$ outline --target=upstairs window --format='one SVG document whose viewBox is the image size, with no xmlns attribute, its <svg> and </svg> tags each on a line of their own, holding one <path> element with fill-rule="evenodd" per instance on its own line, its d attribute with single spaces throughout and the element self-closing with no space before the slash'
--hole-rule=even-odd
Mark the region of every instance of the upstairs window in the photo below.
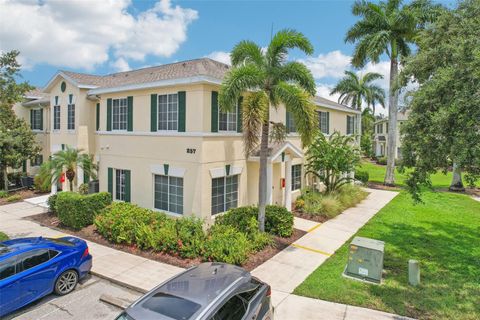
<svg viewBox="0 0 480 320">
<path fill-rule="evenodd" d="M 158 95 L 158 121 L 157 126 L 158 130 L 178 131 L 178 94 L 168 94 L 166 95 Z"/>
<path fill-rule="evenodd" d="M 321 132 L 325 134 L 329 134 L 329 112 L 324 112 L 320 111 L 318 112 L 319 122 L 319 128 Z"/>
<path fill-rule="evenodd" d="M 286 113 L 286 129 L 288 133 L 295 132 L 296 132 L 296 128 L 292 113 L 288 111 Z"/>
<path fill-rule="evenodd" d="M 53 130 L 60 130 L 60 107 L 61 106 L 57 105 L 55 107 L 54 105 L 53 123 Z"/>
<path fill-rule="evenodd" d="M 67 129 L 70 130 L 75 130 L 75 104 L 70 104 L 68 105 L 67 116 Z"/>
<path fill-rule="evenodd" d="M 42 125 L 43 110 L 41 109 L 33 109 L 29 112 L 31 112 L 31 129 L 34 130 L 43 130 Z"/>
<path fill-rule="evenodd" d="M 122 130 L 126 131 L 127 129 L 127 115 L 128 111 L 127 106 L 127 101 L 126 97 L 121 99 L 113 99 L 112 102 L 112 129 L 115 130 Z"/>
<path fill-rule="evenodd" d="M 237 122 L 238 106 L 237 106 L 234 111 L 223 112 L 219 109 L 219 131 L 232 131 L 236 132 L 237 130 Z"/>
</svg>

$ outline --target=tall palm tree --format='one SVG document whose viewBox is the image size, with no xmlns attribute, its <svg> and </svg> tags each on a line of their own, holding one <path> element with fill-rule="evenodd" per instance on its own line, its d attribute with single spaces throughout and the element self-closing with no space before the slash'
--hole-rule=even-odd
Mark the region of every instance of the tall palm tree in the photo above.
<svg viewBox="0 0 480 320">
<path fill-rule="evenodd" d="M 377 102 L 383 107 L 385 107 L 385 92 L 381 87 L 373 83 L 376 80 L 384 78 L 381 74 L 372 72 L 367 73 L 360 77 L 355 72 L 349 71 L 345 71 L 345 77 L 340 80 L 332 90 L 330 94 L 341 93 L 338 102 L 343 104 L 350 105 L 353 109 L 361 110 L 361 106 L 363 101 L 367 102 L 367 106 L 372 106 L 374 114 L 375 112 L 375 106 Z"/>
<path fill-rule="evenodd" d="M 396 82 L 399 68 L 399 61 L 412 53 L 409 44 L 414 43 L 416 34 L 431 20 L 435 18 L 433 7 L 428 0 L 414 0 L 410 5 L 402 5 L 402 0 L 390 0 L 374 3 L 363 0 L 357 0 L 352 7 L 352 13 L 361 19 L 354 24 L 347 33 L 345 41 L 356 44 L 352 60 L 352 64 L 356 67 L 362 67 L 369 61 L 378 63 L 382 55 L 386 54 L 390 60 L 389 99 L 389 127 L 387 153 L 387 167 L 384 184 L 389 185 L 395 185 L 394 174 L 397 125 L 398 97 L 399 88 Z"/>
<path fill-rule="evenodd" d="M 44 165 L 44 174 L 50 170 L 52 183 L 57 183 L 65 169 L 65 175 L 69 182 L 69 187 L 70 191 L 73 191 L 73 181 L 76 175 L 77 166 L 83 170 L 85 175 L 91 177 L 95 176 L 96 165 L 94 164 L 91 156 L 87 154 L 83 153 L 81 149 L 77 149 L 66 146 L 65 150 L 63 150 L 56 152 L 48 163 Z M 45 179 L 43 180 L 47 181 L 49 180 Z"/>
<path fill-rule="evenodd" d="M 226 111 L 233 110 L 241 94 L 246 92 L 246 96 L 242 103 L 243 113 L 243 128 L 244 146 L 246 157 L 260 145 L 259 194 L 259 229 L 264 232 L 267 185 L 267 165 L 269 134 L 270 126 L 277 129 L 280 125 L 270 122 L 270 108 L 276 109 L 282 103 L 292 115 L 297 131 L 300 135 L 304 146 L 310 143 L 317 129 L 315 107 L 311 99 L 315 94 L 316 88 L 313 76 L 306 66 L 298 62 L 287 62 L 288 50 L 296 48 L 309 55 L 313 53 L 313 48 L 309 40 L 302 34 L 294 30 L 286 29 L 276 33 L 265 51 L 254 42 L 245 40 L 238 43 L 231 52 L 232 67 L 225 77 L 220 91 L 219 98 L 220 109 Z"/>
</svg>

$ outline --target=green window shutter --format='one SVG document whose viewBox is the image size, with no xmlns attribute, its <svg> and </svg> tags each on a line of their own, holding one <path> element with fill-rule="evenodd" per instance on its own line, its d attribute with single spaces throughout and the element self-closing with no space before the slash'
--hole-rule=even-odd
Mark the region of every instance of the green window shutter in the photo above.
<svg viewBox="0 0 480 320">
<path fill-rule="evenodd" d="M 186 92 L 184 91 L 179 91 L 178 94 L 178 132 L 185 132 L 186 130 Z"/>
<path fill-rule="evenodd" d="M 290 129 L 289 125 L 290 121 L 290 116 L 291 116 L 290 112 L 286 111 L 286 120 L 285 125 L 286 129 L 286 133 L 290 133 Z"/>
<path fill-rule="evenodd" d="M 113 198 L 113 168 L 108 167 L 108 191 L 112 196 Z"/>
<path fill-rule="evenodd" d="M 326 116 L 327 120 L 327 134 L 330 134 L 330 129 L 329 125 L 330 121 L 329 116 L 329 112 L 327 112 L 327 118 Z"/>
<path fill-rule="evenodd" d="M 112 131 L 112 99 L 110 98 L 108 99 L 107 100 L 107 131 Z"/>
<path fill-rule="evenodd" d="M 125 170 L 125 202 L 131 202 L 131 171 L 129 170 Z"/>
<path fill-rule="evenodd" d="M 133 131 L 133 96 L 128 96 L 127 99 L 127 131 Z"/>
<path fill-rule="evenodd" d="M 65 150 L 65 144 L 61 144 L 61 149 L 64 150 Z"/>
<path fill-rule="evenodd" d="M 218 92 L 214 91 L 212 91 L 211 98 L 211 132 L 218 132 Z"/>
<path fill-rule="evenodd" d="M 243 110 L 242 105 L 243 101 L 243 97 L 239 97 L 238 103 L 237 114 L 237 132 L 242 132 L 243 126 Z"/>
<path fill-rule="evenodd" d="M 25 173 L 27 172 L 27 162 L 25 159 L 22 163 L 22 172 Z"/>
<path fill-rule="evenodd" d="M 33 115 L 33 111 L 31 108 L 30 113 L 30 126 L 32 130 L 33 128 L 33 121 L 34 123 Z"/>
<path fill-rule="evenodd" d="M 98 131 L 100 128 L 100 103 L 97 103 L 96 106 L 96 130 Z"/>
<path fill-rule="evenodd" d="M 151 132 L 156 132 L 157 130 L 157 108 L 158 98 L 157 94 L 151 94 Z"/>
<path fill-rule="evenodd" d="M 89 181 L 89 176 L 85 171 L 83 174 L 83 183 L 88 183 Z"/>
<path fill-rule="evenodd" d="M 40 109 L 40 130 L 43 130 L 43 109 Z"/>
</svg>

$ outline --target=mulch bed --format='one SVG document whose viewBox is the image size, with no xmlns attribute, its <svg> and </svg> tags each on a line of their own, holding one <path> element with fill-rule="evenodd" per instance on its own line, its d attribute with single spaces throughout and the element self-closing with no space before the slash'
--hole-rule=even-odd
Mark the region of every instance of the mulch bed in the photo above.
<svg viewBox="0 0 480 320">
<path fill-rule="evenodd" d="M 367 187 L 373 189 L 383 190 L 392 191 L 397 191 L 401 190 L 401 188 L 397 186 L 387 186 L 381 183 L 375 182 L 370 182 L 370 180 L 367 184 Z"/>
<path fill-rule="evenodd" d="M 146 251 L 140 249 L 134 245 L 116 244 L 110 242 L 97 233 L 95 225 L 89 226 L 78 231 L 72 229 L 61 225 L 56 215 L 49 212 L 27 217 L 25 219 L 33 220 L 41 225 L 85 239 L 118 250 L 144 257 L 150 259 L 176 266 L 186 268 L 196 265 L 202 262 L 202 258 L 189 259 L 183 258 L 179 256 L 166 253 L 151 251 L 153 250 Z M 267 247 L 260 251 L 250 256 L 246 262 L 241 266 L 247 270 L 250 271 L 275 255 L 303 236 L 306 232 L 295 229 L 293 235 L 288 238 L 283 238 L 274 236 L 274 245 Z"/>
<path fill-rule="evenodd" d="M 21 190 L 9 193 L 8 197 L 15 195 L 18 195 L 22 198 L 18 200 L 10 202 L 6 201 L 6 198 L 0 198 L 0 205 L 12 204 L 13 203 L 22 201 L 25 199 L 26 199 L 43 195 L 47 194 L 45 193 L 41 193 L 34 190 L 24 189 L 22 190 Z"/>
<path fill-rule="evenodd" d="M 321 215 L 314 215 L 298 211 L 294 210 L 292 212 L 296 217 L 308 220 L 314 221 L 320 223 L 326 222 L 326 221 L 330 219 L 326 217 Z"/>
</svg>

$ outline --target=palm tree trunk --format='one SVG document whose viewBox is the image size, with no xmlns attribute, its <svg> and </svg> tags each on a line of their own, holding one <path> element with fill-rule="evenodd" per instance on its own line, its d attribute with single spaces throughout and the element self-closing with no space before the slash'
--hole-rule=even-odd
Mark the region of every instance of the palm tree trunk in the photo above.
<svg viewBox="0 0 480 320">
<path fill-rule="evenodd" d="M 265 217 L 267 189 L 267 165 L 268 151 L 269 129 L 269 124 L 267 120 L 262 126 L 261 140 L 260 149 L 260 157 L 259 180 L 259 211 L 258 215 L 259 229 L 263 233 L 265 229 Z"/>
<path fill-rule="evenodd" d="M 73 191 L 73 180 L 69 180 L 69 188 L 72 193 Z"/>
<path fill-rule="evenodd" d="M 395 159 L 397 123 L 397 118 L 398 90 L 395 85 L 398 72 L 398 62 L 396 58 L 391 58 L 390 72 L 389 87 L 389 109 L 388 132 L 387 155 L 387 166 L 384 184 L 388 186 L 395 186 L 394 170 L 395 172 Z"/>
<path fill-rule="evenodd" d="M 450 191 L 465 191 L 465 189 L 463 185 L 461 174 L 461 168 L 454 161 L 453 166 L 453 175 L 451 184 L 449 188 Z"/>
</svg>

